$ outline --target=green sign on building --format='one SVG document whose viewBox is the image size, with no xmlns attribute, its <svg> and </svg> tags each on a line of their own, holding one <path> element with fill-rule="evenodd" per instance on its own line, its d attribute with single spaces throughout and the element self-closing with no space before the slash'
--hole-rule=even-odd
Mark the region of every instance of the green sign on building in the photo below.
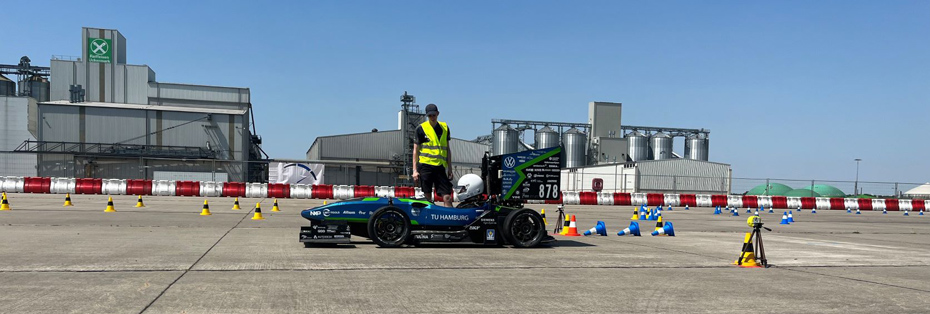
<svg viewBox="0 0 930 314">
<path fill-rule="evenodd" d="M 89 63 L 90 62 L 111 63 L 112 57 L 112 47 L 110 39 L 94 38 L 88 38 L 87 53 Z"/>
</svg>

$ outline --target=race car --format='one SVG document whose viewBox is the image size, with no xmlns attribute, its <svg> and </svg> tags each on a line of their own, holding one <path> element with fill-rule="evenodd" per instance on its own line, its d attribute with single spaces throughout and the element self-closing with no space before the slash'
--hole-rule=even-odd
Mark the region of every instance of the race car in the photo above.
<svg viewBox="0 0 930 314">
<path fill-rule="evenodd" d="M 482 163 L 482 175 L 488 180 L 484 180 L 476 174 L 467 174 L 460 178 L 455 188 L 462 202 L 453 208 L 436 205 L 424 199 L 372 197 L 346 200 L 301 211 L 302 217 L 310 221 L 310 226 L 301 227 L 300 239 L 307 247 L 350 243 L 352 236 L 367 237 L 381 247 L 391 248 L 430 242 L 456 242 L 467 241 L 488 245 L 511 245 L 519 248 L 532 247 L 555 240 L 547 234 L 544 220 L 537 211 L 523 207 L 524 200 L 539 196 L 551 199 L 553 186 L 558 187 L 560 147 L 492 157 L 486 153 Z"/>
</svg>

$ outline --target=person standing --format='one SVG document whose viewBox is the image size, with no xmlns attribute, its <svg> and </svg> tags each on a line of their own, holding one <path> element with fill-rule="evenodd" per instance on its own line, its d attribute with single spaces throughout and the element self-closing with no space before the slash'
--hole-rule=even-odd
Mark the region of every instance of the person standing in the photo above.
<svg viewBox="0 0 930 314">
<path fill-rule="evenodd" d="M 414 142 L 413 157 L 413 178 L 420 186 L 427 200 L 433 201 L 433 190 L 435 185 L 436 194 L 442 196 L 443 206 L 452 207 L 452 185 L 453 173 L 451 167 L 451 152 L 449 144 L 450 130 L 446 123 L 438 121 L 438 107 L 434 104 L 430 104 L 425 107 L 428 120 L 419 125 L 416 130 L 417 138 Z"/>
</svg>

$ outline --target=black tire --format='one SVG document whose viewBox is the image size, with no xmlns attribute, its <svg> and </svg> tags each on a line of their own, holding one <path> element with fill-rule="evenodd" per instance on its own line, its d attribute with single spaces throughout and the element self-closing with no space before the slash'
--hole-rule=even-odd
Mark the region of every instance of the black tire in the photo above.
<svg viewBox="0 0 930 314">
<path fill-rule="evenodd" d="M 541 216 L 534 210 L 524 208 L 515 210 L 509 213 L 505 219 L 503 229 L 503 235 L 506 240 L 515 247 L 520 248 L 534 247 L 538 245 L 546 235 L 545 225 Z"/>
<path fill-rule="evenodd" d="M 391 206 L 387 206 L 379 209 L 372 215 L 368 222 L 368 232 L 370 239 L 380 247 L 389 248 L 394 248 L 399 247 L 407 243 L 411 232 L 409 217 L 401 209 Z"/>
</svg>

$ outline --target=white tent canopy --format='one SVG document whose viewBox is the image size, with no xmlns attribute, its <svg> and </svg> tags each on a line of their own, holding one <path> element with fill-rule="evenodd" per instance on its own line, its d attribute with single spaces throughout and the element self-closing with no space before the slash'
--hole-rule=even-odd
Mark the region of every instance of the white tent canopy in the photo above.
<svg viewBox="0 0 930 314">
<path fill-rule="evenodd" d="M 924 184 L 919 186 L 905 192 L 904 195 L 909 197 L 922 198 L 930 198 L 930 183 L 926 183 Z"/>
</svg>

